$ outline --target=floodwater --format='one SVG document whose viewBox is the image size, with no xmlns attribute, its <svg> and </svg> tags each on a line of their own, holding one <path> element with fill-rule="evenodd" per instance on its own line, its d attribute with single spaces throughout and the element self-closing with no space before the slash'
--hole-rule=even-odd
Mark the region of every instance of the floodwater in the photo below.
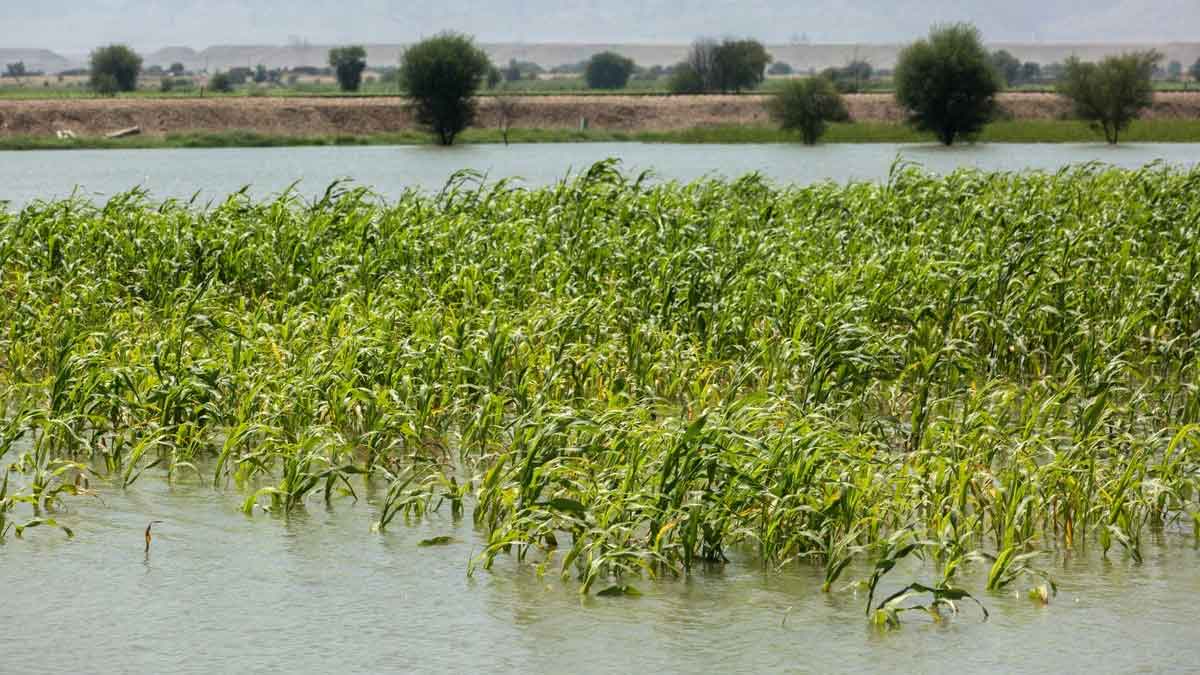
<svg viewBox="0 0 1200 675">
<path fill-rule="evenodd" d="M 277 194 L 297 181 L 302 194 L 319 196 L 332 181 L 349 178 L 392 199 L 410 188 L 437 191 L 456 170 L 473 169 L 491 177 L 518 177 L 531 186 L 550 184 L 605 158 L 618 158 L 630 174 L 650 169 L 659 179 L 687 181 L 706 176 L 737 177 L 757 171 L 780 183 L 885 179 L 897 158 L 939 173 L 967 166 L 1002 171 L 1036 170 L 1055 171 L 1067 165 L 1096 162 L 1131 168 L 1157 161 L 1191 167 L 1200 161 L 1200 144 L 990 144 L 952 146 L 880 144 L 839 144 L 808 147 L 793 144 L 729 145 L 610 143 L 569 143 L 565 144 L 467 145 L 445 148 L 426 146 L 397 146 L 0 152 L 0 199 L 18 208 L 33 200 L 68 196 L 76 190 L 99 200 L 141 185 L 156 199 L 188 199 L 198 193 L 202 200 L 220 199 L 244 187 L 259 198 Z"/>
<path fill-rule="evenodd" d="M 1193 672 L 1200 668 L 1200 642 L 1193 603 L 1200 597 L 1200 553 L 1191 537 L 1167 533 L 1148 546 L 1141 565 L 1115 549 L 1106 560 L 1095 547 L 1042 560 L 1061 592 L 1044 608 L 1021 594 L 982 594 L 983 568 L 963 581 L 992 611 L 987 623 L 968 601 L 959 615 L 939 623 L 912 613 L 898 631 L 879 631 L 866 623 L 863 594 L 850 589 L 823 595 L 820 570 L 802 565 L 765 570 L 749 555 L 734 553 L 732 563 L 680 578 L 633 581 L 644 594 L 636 598 L 580 598 L 573 583 L 503 558 L 492 571 L 467 575 L 468 563 L 483 546 L 469 519 L 455 523 L 446 512 L 411 525 L 395 522 L 385 534 L 371 532 L 379 496 L 364 488 L 359 501 L 313 502 L 290 518 L 240 513 L 242 494 L 214 489 L 194 478 L 168 483 L 159 471 L 149 471 L 128 491 L 99 482 L 97 497 L 75 497 L 57 518 L 77 532 L 73 539 L 43 527 L 0 543 L 0 674 L 70 670 L 82 672 L 734 672 Z M 885 145 L 715 145 L 566 144 L 517 146 L 288 148 L 268 149 L 0 152 L 0 198 L 14 205 L 81 192 L 99 199 L 141 185 L 155 197 L 217 199 L 248 184 L 257 197 L 277 193 L 299 179 L 302 194 L 320 194 L 331 181 L 348 176 L 390 198 L 411 187 L 436 191 L 454 171 L 469 167 L 496 176 L 522 176 L 529 185 L 550 183 L 606 157 L 618 157 L 630 173 L 652 168 L 660 179 L 688 180 L 708 175 L 735 177 L 756 170 L 781 183 L 883 179 L 898 157 L 939 173 L 968 165 L 993 170 L 1052 170 L 1091 160 L 1131 168 L 1157 161 L 1192 167 L 1200 156 L 1200 145 L 992 145 L 955 148 Z M 930 581 L 931 570 L 915 562 L 890 574 L 881 591 L 887 594 L 915 580 Z M 160 520 L 150 556 L 143 555 L 143 531 L 150 520 Z M 418 541 L 443 534 L 455 537 L 447 546 L 418 547 Z M 845 582 L 868 575 L 865 563 L 846 571 Z"/>
<path fill-rule="evenodd" d="M 991 613 L 989 622 L 967 601 L 959 614 L 935 625 L 926 615 L 910 614 L 899 630 L 882 631 L 867 624 L 863 593 L 848 589 L 822 595 L 820 570 L 803 565 L 765 571 L 746 555 L 734 555 L 734 562 L 678 579 L 633 582 L 645 595 L 634 598 L 579 598 L 575 584 L 551 574 L 539 579 L 533 566 L 502 558 L 493 570 L 467 577 L 468 561 L 482 546 L 470 520 L 455 523 L 446 512 L 409 526 L 396 520 L 383 535 L 370 531 L 377 507 L 369 490 L 326 507 L 318 498 L 290 518 L 240 513 L 241 494 L 213 489 L 194 478 L 171 484 L 153 470 L 127 491 L 101 484 L 98 497 L 70 497 L 69 510 L 57 517 L 76 531 L 74 538 L 40 527 L 0 545 L 0 672 L 21 673 L 68 669 L 81 672 L 708 672 L 1193 672 L 1200 664 L 1194 603 L 1200 595 L 1200 554 L 1189 536 L 1167 535 L 1148 547 L 1140 566 L 1116 550 L 1103 560 L 1096 549 L 1045 558 L 1061 592 L 1046 607 L 1013 593 L 981 596 Z M 916 579 L 930 580 L 930 569 L 915 563 L 889 574 L 882 591 L 889 593 Z M 160 520 L 149 557 L 143 552 L 143 530 L 149 520 Z M 442 534 L 456 538 L 447 546 L 419 547 L 418 541 Z M 982 594 L 984 569 L 964 579 L 969 590 Z M 867 567 L 848 569 L 845 581 L 868 575 Z"/>
</svg>

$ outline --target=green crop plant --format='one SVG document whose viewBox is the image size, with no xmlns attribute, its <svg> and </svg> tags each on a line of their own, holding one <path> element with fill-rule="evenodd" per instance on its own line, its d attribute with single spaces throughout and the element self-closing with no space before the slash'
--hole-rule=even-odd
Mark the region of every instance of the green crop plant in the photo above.
<svg viewBox="0 0 1200 675">
<path fill-rule="evenodd" d="M 262 202 L 241 192 L 213 204 L 154 202 L 138 190 L 98 204 L 79 198 L 40 202 L 0 213 L 0 451 L 13 458 L 3 522 L 15 523 L 14 485 L 48 511 L 81 492 L 76 477 L 102 475 L 110 488 L 135 490 L 153 475 L 176 481 L 201 471 L 214 488 L 237 490 L 242 507 L 285 514 L 344 496 L 372 501 L 374 530 L 397 537 L 396 525 L 444 508 L 479 529 L 484 543 L 469 568 L 484 571 L 506 555 L 558 573 L 586 593 L 751 558 L 768 567 L 814 565 L 832 593 L 860 560 L 875 563 L 867 612 L 890 624 L 911 606 L 935 612 L 987 592 L 1030 592 L 1045 602 L 1054 589 L 1038 557 L 1055 549 L 1091 546 L 1135 562 L 1162 533 L 1200 533 L 1200 236 L 1200 172 L 1153 166 L 1131 172 L 1089 165 L 1046 174 L 961 172 L 939 177 L 898 165 L 886 182 L 779 187 L 759 176 L 678 184 L 625 175 L 608 161 L 548 187 L 527 189 L 464 172 L 435 195 L 412 191 L 391 202 L 341 183 L 311 202 L 292 191 Z M 934 579 L 890 585 L 916 559 L 935 563 Z"/>
</svg>

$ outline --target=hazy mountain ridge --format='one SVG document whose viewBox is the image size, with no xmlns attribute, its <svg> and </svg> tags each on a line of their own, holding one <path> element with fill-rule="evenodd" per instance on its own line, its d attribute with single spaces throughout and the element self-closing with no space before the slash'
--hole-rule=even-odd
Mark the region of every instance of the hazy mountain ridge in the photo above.
<svg viewBox="0 0 1200 675">
<path fill-rule="evenodd" d="M 143 49 L 172 44 L 200 44 L 218 38 L 230 44 L 283 44 L 292 39 L 317 43 L 364 42 L 386 44 L 406 42 L 449 28 L 471 33 L 486 43 L 534 43 L 575 42 L 645 44 L 680 44 L 702 34 L 742 34 L 779 44 L 804 36 L 816 42 L 893 43 L 907 41 L 935 22 L 966 20 L 976 23 L 989 39 L 1000 42 L 1109 42 L 1194 40 L 1200 20 L 1200 4 L 1193 0 L 1157 0 L 1153 4 L 1131 0 L 1097 0 L 1082 10 L 1078 4 L 1059 1 L 1015 0 L 1000 4 L 984 0 L 910 0 L 906 2 L 875 0 L 788 2 L 781 0 L 696 0 L 682 4 L 663 0 L 500 0 L 463 0 L 440 3 L 413 3 L 406 0 L 362 0 L 358 2 L 328 3 L 309 0 L 47 0 L 24 7 L 18 18 L 0 22 L 0 44 L 48 47 L 75 54 L 107 41 L 125 41 Z"/>
<path fill-rule="evenodd" d="M 326 65 L 329 45 L 270 46 L 266 45 L 217 45 L 200 50 L 183 47 L 170 47 L 143 53 L 145 64 L 166 66 L 179 61 L 188 69 L 216 71 L 241 66 L 265 65 L 271 68 Z M 688 44 L 663 45 L 643 44 L 510 44 L 481 44 L 494 62 L 502 64 L 513 58 L 532 61 L 546 68 L 581 61 L 600 51 L 611 50 L 624 54 L 643 66 L 672 64 L 683 59 L 688 49 Z M 801 70 L 843 65 L 859 58 L 883 69 L 893 66 L 902 44 L 768 44 L 768 49 L 776 60 L 786 62 Z M 1087 60 L 1095 60 L 1109 54 L 1132 49 L 1156 49 L 1188 66 L 1200 57 L 1200 43 L 1050 44 L 1006 43 L 989 43 L 991 49 L 1006 49 L 1021 59 L 1045 64 L 1062 61 L 1073 54 Z M 86 55 L 80 54 L 68 57 L 46 50 L 0 50 L 0 64 L 23 60 L 30 69 L 54 72 L 86 65 Z M 401 44 L 367 45 L 368 61 L 373 66 L 396 65 L 404 48 Z"/>
</svg>

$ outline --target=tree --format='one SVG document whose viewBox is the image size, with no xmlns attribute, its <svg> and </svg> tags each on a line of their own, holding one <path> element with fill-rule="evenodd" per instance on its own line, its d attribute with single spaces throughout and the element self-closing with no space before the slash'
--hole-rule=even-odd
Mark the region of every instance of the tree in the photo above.
<svg viewBox="0 0 1200 675">
<path fill-rule="evenodd" d="M 431 131 L 442 145 L 452 145 L 456 136 L 474 121 L 477 107 L 474 95 L 482 84 L 491 66 L 487 56 L 469 36 L 448 32 L 420 42 L 406 49 L 401 58 L 400 71 L 408 95 L 412 100 L 417 120 Z"/>
<path fill-rule="evenodd" d="M 1006 50 L 999 50 L 992 53 L 990 57 L 993 66 L 1001 77 L 1005 85 L 1012 86 L 1016 84 L 1020 81 L 1022 69 L 1022 65 L 1019 59 Z"/>
<path fill-rule="evenodd" d="M 1173 81 L 1177 81 L 1181 79 L 1183 74 L 1183 66 L 1181 62 L 1177 60 L 1173 60 L 1168 63 L 1167 72 L 1169 78 Z"/>
<path fill-rule="evenodd" d="M 138 78 L 143 64 L 142 57 L 125 45 L 114 44 L 96 49 L 90 56 L 90 75 L 92 88 L 102 94 L 111 95 L 119 92 L 136 90 Z"/>
<path fill-rule="evenodd" d="M 1193 80 L 1200 82 L 1200 58 L 1198 58 L 1194 64 L 1189 68 L 1189 73 Z"/>
<path fill-rule="evenodd" d="M 173 76 L 178 77 L 183 75 L 185 71 L 184 65 L 180 62 L 176 62 L 171 64 L 168 70 Z"/>
<path fill-rule="evenodd" d="M 713 56 L 712 88 L 724 92 L 735 92 L 755 87 L 763 81 L 766 68 L 773 59 L 760 42 L 749 39 L 743 40 L 725 40 L 717 48 Z"/>
<path fill-rule="evenodd" d="M 509 135 L 513 124 L 519 112 L 520 108 L 518 101 L 515 97 L 509 96 L 493 96 L 492 101 L 493 107 L 495 111 L 497 121 L 497 125 L 505 145 L 509 145 Z"/>
<path fill-rule="evenodd" d="M 703 75 L 690 63 L 685 62 L 677 65 L 672 72 L 668 85 L 670 92 L 674 94 L 699 94 L 705 91 L 705 81 Z"/>
<path fill-rule="evenodd" d="M 793 74 L 794 70 L 790 64 L 782 61 L 776 61 L 767 69 L 767 74 L 773 76 L 789 76 Z"/>
<path fill-rule="evenodd" d="M 222 93 L 228 93 L 233 91 L 234 85 L 233 80 L 228 73 L 223 72 L 219 72 L 209 79 L 208 88 L 212 91 Z"/>
<path fill-rule="evenodd" d="M 840 93 L 857 93 L 862 91 L 873 76 L 874 71 L 870 63 L 862 60 L 855 60 L 841 68 L 826 68 L 821 75 L 832 82 Z"/>
<path fill-rule="evenodd" d="M 693 42 L 686 60 L 677 70 L 684 71 L 680 78 L 681 83 L 692 85 L 695 90 L 687 93 L 698 93 L 711 89 L 715 78 L 714 72 L 716 67 L 716 54 L 720 46 L 716 41 L 709 38 L 700 38 Z M 695 88 L 695 80 L 699 81 L 699 86 Z"/>
<path fill-rule="evenodd" d="M 909 121 L 917 130 L 933 132 L 941 143 L 951 146 L 957 139 L 974 137 L 993 117 L 996 110 L 996 95 L 1000 88 L 999 78 L 982 44 L 978 30 L 973 25 L 960 23 L 933 27 L 928 38 L 916 42 L 901 50 L 894 76 L 897 102 L 909 112 Z"/>
<path fill-rule="evenodd" d="M 1033 83 L 1039 81 L 1042 76 L 1041 67 L 1039 63 L 1035 62 L 1026 62 L 1022 65 L 1021 74 L 1021 83 Z"/>
<path fill-rule="evenodd" d="M 262 84 L 269 81 L 270 77 L 269 71 L 264 64 L 258 64 L 255 68 L 253 79 L 255 83 Z"/>
<path fill-rule="evenodd" d="M 23 60 L 18 62 L 6 64 L 5 75 L 19 81 L 29 73 Z"/>
<path fill-rule="evenodd" d="M 522 73 L 516 59 L 510 59 L 508 66 L 502 71 L 504 82 L 512 82 L 519 81 L 522 77 Z"/>
<path fill-rule="evenodd" d="M 607 51 L 596 54 L 589 60 L 585 69 L 584 76 L 589 88 L 614 90 L 624 88 L 636 67 L 633 60 L 611 51 Z"/>
<path fill-rule="evenodd" d="M 493 65 L 489 66 L 489 67 L 486 79 L 486 85 L 488 89 L 494 89 L 502 80 L 502 75 L 500 70 Z"/>
<path fill-rule="evenodd" d="M 824 77 L 815 77 L 802 80 L 790 80 L 767 104 L 770 115 L 785 130 L 799 131 L 805 144 L 814 145 L 826 131 L 829 121 L 849 121 L 849 114 L 842 97 L 833 83 Z"/>
<path fill-rule="evenodd" d="M 1091 123 L 1092 127 L 1102 130 L 1108 143 L 1117 144 L 1121 133 L 1139 116 L 1141 111 L 1153 104 L 1154 93 L 1152 79 L 1155 67 L 1162 58 L 1160 53 L 1152 51 L 1132 52 L 1107 57 L 1098 63 L 1084 62 L 1073 56 L 1066 62 L 1064 76 L 1058 88 L 1060 94 L 1071 100 L 1076 116 Z"/>
<path fill-rule="evenodd" d="M 739 40 L 727 39 L 719 43 L 711 39 L 704 38 L 694 41 L 686 61 L 676 66 L 671 83 L 671 92 L 676 93 L 700 93 L 706 91 L 735 92 L 756 86 L 764 79 L 766 66 L 773 60 L 761 43 L 754 40 Z"/>
<path fill-rule="evenodd" d="M 249 67 L 239 67 L 230 68 L 228 71 L 226 71 L 231 83 L 234 85 L 242 85 L 252 79 L 254 73 Z"/>
<path fill-rule="evenodd" d="M 361 85 L 363 71 L 367 68 L 366 51 L 362 46 L 355 45 L 331 49 L 328 56 L 329 66 L 333 68 L 341 91 L 348 92 L 358 91 Z"/>
</svg>

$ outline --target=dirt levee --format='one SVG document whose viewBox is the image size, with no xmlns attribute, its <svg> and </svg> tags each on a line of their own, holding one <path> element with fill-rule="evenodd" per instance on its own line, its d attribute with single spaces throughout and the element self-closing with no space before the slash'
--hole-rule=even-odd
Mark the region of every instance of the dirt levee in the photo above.
<svg viewBox="0 0 1200 675">
<path fill-rule="evenodd" d="M 278 135 L 366 135 L 413 129 L 414 121 L 403 98 L 367 97 L 363 98 L 268 98 L 17 100 L 0 101 L 0 136 L 47 136 L 63 130 L 91 136 L 136 126 L 148 134 L 239 130 Z M 769 123 L 762 96 L 563 96 L 518 97 L 512 126 L 523 128 L 578 128 L 584 119 L 589 128 L 626 131 L 660 131 L 719 125 L 759 125 Z M 1006 113 L 1017 119 L 1057 119 L 1069 114 L 1069 106 L 1054 94 L 1004 94 L 999 98 Z M 904 116 L 889 94 L 866 94 L 846 97 L 852 117 L 859 121 L 902 121 Z M 1200 92 L 1159 93 L 1147 118 L 1200 118 Z M 479 126 L 492 127 L 497 122 L 492 99 L 481 98 Z"/>
</svg>

